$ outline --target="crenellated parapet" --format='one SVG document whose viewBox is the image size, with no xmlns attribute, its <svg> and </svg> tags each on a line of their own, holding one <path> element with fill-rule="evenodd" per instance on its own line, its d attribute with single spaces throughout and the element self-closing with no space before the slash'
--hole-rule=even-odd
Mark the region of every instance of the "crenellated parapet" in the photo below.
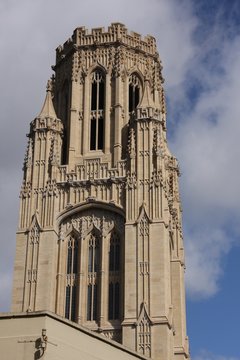
<svg viewBox="0 0 240 360">
<path fill-rule="evenodd" d="M 139 52 L 144 52 L 150 55 L 157 55 L 156 41 L 153 36 L 148 35 L 144 38 L 141 37 L 141 35 L 135 32 L 128 32 L 127 28 L 121 23 L 112 23 L 108 28 L 108 32 L 103 28 L 96 28 L 92 29 L 90 33 L 85 27 L 80 27 L 76 28 L 71 38 L 70 38 L 62 45 L 57 48 L 57 60 L 61 60 L 61 58 L 69 52 L 70 52 L 72 48 L 72 44 L 77 47 L 81 47 L 100 46 L 108 47 L 110 45 L 122 44 Z"/>
</svg>

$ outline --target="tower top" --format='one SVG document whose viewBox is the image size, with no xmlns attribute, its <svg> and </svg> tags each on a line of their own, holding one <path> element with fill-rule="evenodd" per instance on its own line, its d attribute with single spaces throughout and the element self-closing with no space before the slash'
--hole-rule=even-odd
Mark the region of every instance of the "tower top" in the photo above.
<svg viewBox="0 0 240 360">
<path fill-rule="evenodd" d="M 75 29 L 72 36 L 62 45 L 58 46 L 56 50 L 57 54 L 57 62 L 64 57 L 73 47 L 77 49 L 81 47 L 103 46 L 106 47 L 117 43 L 120 45 L 124 45 L 129 48 L 136 50 L 140 53 L 146 53 L 153 56 L 158 56 L 156 45 L 156 41 L 154 37 L 150 35 L 146 35 L 143 39 L 140 34 L 132 31 L 128 32 L 127 28 L 121 23 L 115 22 L 117 23 L 113 23 L 109 26 L 107 32 L 104 27 L 97 28 L 93 28 L 90 33 L 84 26 Z"/>
</svg>

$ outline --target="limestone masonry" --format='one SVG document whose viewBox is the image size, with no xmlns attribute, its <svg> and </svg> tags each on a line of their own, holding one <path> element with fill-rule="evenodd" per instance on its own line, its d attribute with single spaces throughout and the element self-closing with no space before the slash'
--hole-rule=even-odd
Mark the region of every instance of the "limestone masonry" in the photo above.
<svg viewBox="0 0 240 360">
<path fill-rule="evenodd" d="M 20 196 L 20 214 L 17 238 L 12 307 L 14 313 L 44 311 L 51 312 L 78 324 L 102 336 L 120 343 L 141 356 L 161 360 L 189 359 L 188 340 L 186 333 L 184 270 L 184 252 L 180 200 L 178 186 L 179 169 L 177 160 L 168 149 L 166 137 L 166 107 L 164 94 L 161 62 L 156 47 L 155 39 L 150 35 L 142 39 L 138 33 L 129 33 L 121 23 L 112 23 L 107 32 L 101 28 L 93 29 L 90 33 L 83 27 L 77 28 L 70 39 L 56 49 L 56 63 L 53 67 L 55 74 L 48 82 L 46 98 L 40 114 L 31 122 L 24 165 L 24 176 Z M 73 359 L 69 349 L 68 360 Z M 94 341 L 100 341 L 97 335 Z"/>
</svg>

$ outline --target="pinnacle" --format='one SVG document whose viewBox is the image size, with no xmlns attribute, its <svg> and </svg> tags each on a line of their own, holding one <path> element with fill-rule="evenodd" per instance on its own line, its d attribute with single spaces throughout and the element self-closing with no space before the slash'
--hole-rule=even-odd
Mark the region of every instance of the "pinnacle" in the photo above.
<svg viewBox="0 0 240 360">
<path fill-rule="evenodd" d="M 51 80 L 49 80 L 47 84 L 47 87 L 45 100 L 42 108 L 39 115 L 37 116 L 40 118 L 47 118 L 45 117 L 57 118 L 57 116 L 53 105 L 52 98 L 52 94 L 51 90 L 52 86 L 51 84 Z"/>
<path fill-rule="evenodd" d="M 155 108 L 156 106 L 153 99 L 149 85 L 149 81 L 147 78 L 145 81 L 143 95 L 141 100 L 138 106 L 138 108 L 147 108 L 152 107 L 150 108 Z"/>
</svg>

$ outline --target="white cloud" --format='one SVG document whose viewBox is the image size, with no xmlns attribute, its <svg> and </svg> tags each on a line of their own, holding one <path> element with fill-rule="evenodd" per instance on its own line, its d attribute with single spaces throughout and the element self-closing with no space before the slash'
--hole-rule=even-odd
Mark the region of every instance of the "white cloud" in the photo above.
<svg viewBox="0 0 240 360">
<path fill-rule="evenodd" d="M 189 77 L 190 81 L 193 72 L 197 69 L 198 85 L 202 90 L 194 106 L 186 101 L 189 106 L 183 109 L 178 105 L 174 111 L 179 111 L 179 120 L 173 143 L 174 151 L 180 160 L 183 175 L 181 181 L 184 204 L 184 213 L 186 233 L 186 247 L 188 272 L 187 279 L 189 294 L 195 297 L 207 297 L 215 294 L 219 287 L 219 280 L 222 273 L 221 266 L 221 261 L 223 257 L 240 237 L 240 233 L 238 225 L 240 208 L 240 194 L 237 190 L 240 182 L 240 169 L 238 165 L 240 154 L 239 138 L 240 128 L 240 104 L 238 100 L 238 92 L 240 81 L 239 65 L 240 55 L 240 35 L 232 39 L 227 38 L 223 39 L 219 30 L 219 36 L 217 40 L 215 31 L 212 40 L 210 34 L 206 47 L 202 46 L 201 50 L 206 58 L 210 43 L 214 42 L 217 49 L 217 57 L 210 60 L 202 62 L 202 56 L 196 57 L 192 62 Z M 213 61 L 218 61 L 216 71 Z"/>
<path fill-rule="evenodd" d="M 192 234 L 187 233 L 185 239 L 188 271 L 186 273 L 186 280 L 188 293 L 192 298 L 197 300 L 214 295 L 218 291 L 220 278 L 223 273 L 222 264 L 221 259 L 222 261 L 223 256 L 227 254 L 231 247 L 231 243 L 222 229 L 216 227 L 216 223 L 211 229 L 207 223 L 205 226 L 193 230 Z"/>
</svg>

